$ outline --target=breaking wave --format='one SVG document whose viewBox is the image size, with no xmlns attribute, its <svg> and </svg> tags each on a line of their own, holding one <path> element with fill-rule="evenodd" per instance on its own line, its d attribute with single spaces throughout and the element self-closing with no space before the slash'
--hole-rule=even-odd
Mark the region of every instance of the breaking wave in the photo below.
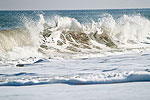
<svg viewBox="0 0 150 100">
<path fill-rule="evenodd" d="M 150 73 L 145 71 L 133 72 L 132 70 L 132 72 L 114 73 L 110 73 L 92 74 L 79 74 L 75 75 L 57 76 L 41 75 L 34 73 L 25 73 L 25 72 L 14 74 L 1 74 L 0 77 L 4 77 L 2 78 L 0 78 L 0 86 L 24 86 L 33 85 L 50 84 L 61 84 L 78 85 L 82 85 L 99 84 L 107 84 L 118 83 L 135 82 L 149 82 L 150 80 Z"/>
<path fill-rule="evenodd" d="M 57 16 L 53 17 L 50 22 L 45 20 L 43 15 L 40 13 L 38 22 L 34 22 L 26 18 L 25 19 L 25 27 L 20 29 L 0 30 L 0 50 L 1 60 L 15 60 L 24 58 L 35 57 L 59 58 L 74 58 L 89 57 L 93 57 L 114 54 L 118 52 L 122 53 L 134 51 L 139 52 L 139 51 L 149 49 L 150 39 L 150 21 L 142 16 L 138 15 L 131 16 L 125 15 L 115 20 L 111 15 L 107 14 L 103 17 L 98 19 L 99 21 L 86 24 L 82 24 L 73 18 Z"/>
</svg>

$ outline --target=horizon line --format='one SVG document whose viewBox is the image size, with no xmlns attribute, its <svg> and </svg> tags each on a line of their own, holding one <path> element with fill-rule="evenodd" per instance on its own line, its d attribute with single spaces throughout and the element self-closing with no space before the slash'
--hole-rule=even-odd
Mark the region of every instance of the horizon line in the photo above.
<svg viewBox="0 0 150 100">
<path fill-rule="evenodd" d="M 48 10 L 46 11 L 50 10 L 48 11 L 57 10 L 55 11 L 64 10 L 121 10 L 126 9 L 124 10 L 128 10 L 132 9 L 130 10 L 135 9 L 150 9 L 150 7 L 140 7 L 142 8 L 136 7 L 138 8 L 81 8 L 77 9 L 79 8 L 75 9 L 0 9 L 0 11 L 37 11 L 46 10 L 44 11 Z"/>
</svg>

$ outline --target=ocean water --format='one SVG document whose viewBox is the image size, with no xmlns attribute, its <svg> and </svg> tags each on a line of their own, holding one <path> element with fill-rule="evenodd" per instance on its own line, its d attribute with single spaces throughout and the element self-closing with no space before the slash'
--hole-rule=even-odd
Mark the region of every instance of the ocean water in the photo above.
<svg viewBox="0 0 150 100">
<path fill-rule="evenodd" d="M 150 9 L 112 9 L 108 10 L 51 10 L 41 11 L 0 11 L 0 86 L 32 86 L 36 85 L 53 84 L 83 85 L 108 84 L 122 83 L 131 82 L 146 82 L 150 81 L 150 61 L 149 63 L 150 55 L 149 51 L 150 49 Z"/>
</svg>

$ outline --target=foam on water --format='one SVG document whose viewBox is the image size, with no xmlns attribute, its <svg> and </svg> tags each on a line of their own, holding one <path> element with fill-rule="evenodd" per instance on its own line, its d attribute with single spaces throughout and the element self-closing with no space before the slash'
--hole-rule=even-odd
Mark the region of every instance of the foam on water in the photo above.
<svg viewBox="0 0 150 100">
<path fill-rule="evenodd" d="M 38 22 L 34 22 L 25 18 L 25 29 L 16 29 L 0 31 L 1 39 L 4 41 L 0 43 L 1 47 L 0 46 L 0 51 L 3 56 L 1 54 L 1 58 L 6 59 L 14 60 L 19 59 L 31 57 L 35 57 L 68 58 L 77 58 L 84 57 L 89 56 L 94 57 L 106 55 L 115 54 L 115 52 L 121 52 L 121 53 L 134 51 L 138 52 L 142 50 L 149 49 L 150 38 L 149 33 L 150 35 L 150 21 L 142 16 L 138 15 L 131 16 L 125 15 L 115 20 L 111 15 L 107 14 L 103 17 L 99 19 L 99 21 L 86 24 L 79 23 L 76 19 L 67 17 L 56 16 L 49 22 L 45 21 L 44 16 L 40 13 Z M 16 55 L 19 53 L 19 56 Z"/>
<path fill-rule="evenodd" d="M 141 71 L 137 72 L 131 71 L 133 72 L 114 73 L 110 73 L 92 74 L 80 74 L 74 75 L 58 76 L 40 75 L 33 73 L 19 73 L 10 75 L 6 75 L 4 74 L 0 75 L 1 79 L 0 77 L 0 86 L 22 86 L 33 85 L 50 84 L 56 84 L 61 83 L 61 84 L 78 85 L 82 85 L 99 84 L 108 84 L 117 83 L 134 82 L 141 82 L 150 81 L 150 74 L 149 72 Z"/>
</svg>

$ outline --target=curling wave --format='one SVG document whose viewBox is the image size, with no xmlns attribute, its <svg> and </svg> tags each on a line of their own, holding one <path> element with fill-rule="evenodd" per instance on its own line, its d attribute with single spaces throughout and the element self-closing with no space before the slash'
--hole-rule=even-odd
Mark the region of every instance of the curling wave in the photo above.
<svg viewBox="0 0 150 100">
<path fill-rule="evenodd" d="M 1 40 L 0 45 L 0 52 L 2 56 L 3 59 L 17 59 L 31 57 L 49 57 L 53 58 L 57 57 L 62 58 L 73 58 L 71 57 L 78 58 L 83 57 L 107 55 L 112 54 L 115 52 L 120 52 L 131 51 L 135 50 L 138 51 L 142 50 L 149 49 L 150 39 L 150 21 L 142 16 L 138 15 L 131 16 L 125 15 L 115 20 L 112 16 L 108 14 L 101 18 L 100 18 L 98 22 L 94 22 L 86 24 L 82 24 L 75 19 L 73 18 L 56 16 L 49 21 L 50 22 L 45 21 L 43 14 L 39 15 L 39 21 L 37 22 L 26 20 L 25 24 L 25 28 L 19 29 L 4 30 L 0 31 L 0 35 Z M 17 56 L 19 52 L 21 56 Z"/>
</svg>

